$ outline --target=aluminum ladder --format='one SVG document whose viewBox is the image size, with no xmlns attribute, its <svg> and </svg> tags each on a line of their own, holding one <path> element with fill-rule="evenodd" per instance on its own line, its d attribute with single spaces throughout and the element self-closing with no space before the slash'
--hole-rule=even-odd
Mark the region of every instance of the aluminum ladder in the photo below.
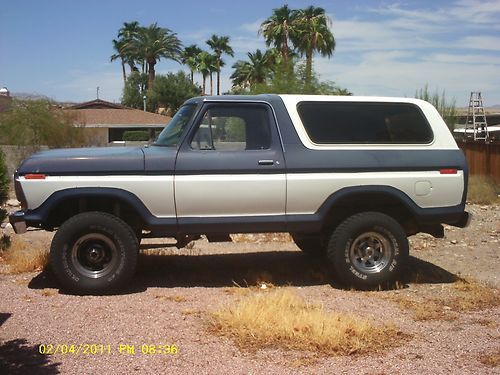
<svg viewBox="0 0 500 375">
<path fill-rule="evenodd" d="M 473 129 L 473 137 L 474 141 L 481 140 L 488 141 L 489 136 L 486 118 L 484 110 L 483 101 L 482 97 L 481 92 L 471 92 L 466 123 L 464 136 L 467 137 L 467 133 L 468 129 Z"/>
</svg>

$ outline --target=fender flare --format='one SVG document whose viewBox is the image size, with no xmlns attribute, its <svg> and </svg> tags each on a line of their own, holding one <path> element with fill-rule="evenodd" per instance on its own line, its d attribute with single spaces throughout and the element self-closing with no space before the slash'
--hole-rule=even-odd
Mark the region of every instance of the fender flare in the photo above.
<svg viewBox="0 0 500 375">
<path fill-rule="evenodd" d="M 128 191 L 119 188 L 97 187 L 83 187 L 79 188 L 70 188 L 56 191 L 49 196 L 40 206 L 35 209 L 26 211 L 25 218 L 26 222 L 43 223 L 48 219 L 53 209 L 66 200 L 71 199 L 89 197 L 116 199 L 130 205 L 146 223 L 153 224 L 158 220 L 147 208 L 141 200 L 134 194 Z"/>
</svg>

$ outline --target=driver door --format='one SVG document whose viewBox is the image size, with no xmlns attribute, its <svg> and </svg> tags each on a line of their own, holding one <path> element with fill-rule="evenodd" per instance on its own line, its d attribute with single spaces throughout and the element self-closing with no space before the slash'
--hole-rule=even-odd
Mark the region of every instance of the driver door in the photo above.
<svg viewBox="0 0 500 375">
<path fill-rule="evenodd" d="M 265 230 L 284 230 L 285 224 L 286 180 L 284 159 L 281 145 L 271 109 L 264 103 L 220 103 L 205 103 L 191 131 L 180 148 L 177 157 L 174 181 L 177 218 L 180 226 L 199 233 L 214 232 L 222 232 L 226 233 Z"/>
</svg>

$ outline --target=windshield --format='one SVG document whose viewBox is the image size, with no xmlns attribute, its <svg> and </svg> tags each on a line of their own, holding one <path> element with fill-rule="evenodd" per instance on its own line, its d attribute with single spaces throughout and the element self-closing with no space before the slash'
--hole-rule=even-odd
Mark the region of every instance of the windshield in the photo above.
<svg viewBox="0 0 500 375">
<path fill-rule="evenodd" d="M 196 108 L 196 104 L 189 104 L 181 107 L 168 124 L 159 135 L 154 145 L 161 146 L 177 146 L 178 143 L 185 129 L 187 124 L 191 118 Z"/>
</svg>

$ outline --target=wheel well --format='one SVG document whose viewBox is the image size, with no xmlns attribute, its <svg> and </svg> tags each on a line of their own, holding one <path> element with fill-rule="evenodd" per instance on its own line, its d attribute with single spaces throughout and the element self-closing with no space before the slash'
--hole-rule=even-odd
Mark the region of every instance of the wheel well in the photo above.
<svg viewBox="0 0 500 375">
<path fill-rule="evenodd" d="M 329 208 L 325 216 L 323 230 L 329 232 L 347 218 L 358 213 L 369 211 L 383 213 L 393 218 L 401 224 L 408 236 L 418 232 L 418 225 L 411 211 L 406 204 L 396 197 L 388 193 L 380 192 L 364 192 L 362 193 L 350 194 L 339 199 Z"/>
<path fill-rule="evenodd" d="M 140 230 L 144 228 L 145 222 L 137 210 L 124 200 L 116 197 L 102 196 L 79 196 L 77 197 L 69 197 L 60 201 L 51 209 L 50 213 L 45 221 L 44 226 L 48 229 L 52 229 L 58 227 L 72 216 L 83 212 L 94 211 L 105 212 L 120 218 L 135 230 Z"/>
</svg>

